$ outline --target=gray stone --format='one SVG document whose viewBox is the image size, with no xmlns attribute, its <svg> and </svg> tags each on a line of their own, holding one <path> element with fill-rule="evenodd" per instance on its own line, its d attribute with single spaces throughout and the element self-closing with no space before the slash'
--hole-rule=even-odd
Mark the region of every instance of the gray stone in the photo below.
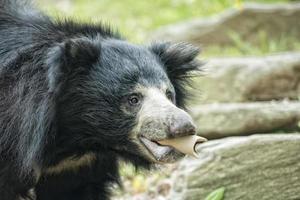
<svg viewBox="0 0 300 200">
<path fill-rule="evenodd" d="M 242 137 L 235 137 L 211 141 L 200 145 L 198 149 L 200 157 L 199 159 L 186 159 L 181 162 L 179 168 L 173 173 L 172 178 L 174 182 L 172 192 L 168 199 L 171 200 L 203 200 L 211 192 L 216 189 L 221 187 L 225 187 L 225 196 L 224 200 L 259 200 L 293 200 L 300 199 L 300 134 L 276 134 L 274 135 L 258 135 Z"/>
<path fill-rule="evenodd" d="M 236 102 L 259 101 L 286 99 L 298 99 L 300 95 L 300 52 L 295 52 L 293 53 L 285 53 L 263 57 L 228 58 L 217 58 L 208 60 L 206 65 L 204 66 L 205 76 L 200 76 L 195 79 L 195 84 L 199 94 L 201 94 L 201 100 L 196 101 L 196 104 L 202 103 L 225 102 Z"/>
<path fill-rule="evenodd" d="M 220 138 L 230 136 L 246 135 L 258 133 L 262 133 L 278 131 L 300 131 L 299 125 L 300 119 L 300 102 L 298 101 L 291 102 L 287 101 L 281 102 L 264 102 L 242 103 L 207 104 L 191 108 L 190 111 L 198 128 L 198 134 L 207 138 Z"/>
<path fill-rule="evenodd" d="M 232 32 L 238 33 L 241 40 L 245 40 L 249 42 L 254 42 L 259 41 L 262 33 L 269 38 L 277 39 L 281 37 L 285 34 L 300 38 L 300 25 L 299 21 L 300 17 L 300 3 L 286 4 L 256 4 L 252 3 L 250 4 L 244 4 L 241 9 L 230 9 L 219 15 L 206 19 L 197 19 L 186 21 L 176 24 L 163 27 L 151 34 L 153 40 L 157 39 L 160 40 L 164 39 L 170 41 L 183 41 L 192 43 L 198 45 L 219 45 L 232 44 L 233 42 Z"/>
</svg>

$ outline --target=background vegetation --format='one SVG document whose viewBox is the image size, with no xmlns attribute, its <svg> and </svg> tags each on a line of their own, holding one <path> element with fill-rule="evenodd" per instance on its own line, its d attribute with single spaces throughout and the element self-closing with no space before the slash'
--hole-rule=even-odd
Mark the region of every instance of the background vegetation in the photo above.
<svg viewBox="0 0 300 200">
<path fill-rule="evenodd" d="M 117 28 L 123 35 L 133 42 L 140 43 L 149 42 L 148 38 L 152 31 L 164 25 L 165 25 L 199 17 L 208 17 L 219 13 L 228 8 L 237 9 L 242 9 L 244 3 L 252 2 L 267 3 L 289 2 L 286 0 L 200 0 L 153 0 L 149 1 L 143 0 L 139 1 L 135 0 L 40 0 L 40 5 L 45 11 L 56 17 L 68 16 L 79 20 L 97 22 L 101 21 L 105 23 L 111 24 L 113 28 Z M 288 35 L 282 35 L 279 41 L 269 40 L 264 31 L 259 33 L 259 42 L 256 44 L 252 44 L 246 41 L 242 41 L 238 35 L 231 35 L 234 41 L 234 45 L 225 47 L 212 46 L 205 49 L 203 53 L 203 57 L 212 56 L 254 55 L 261 55 L 275 52 L 300 49 L 300 44 L 299 40 Z"/>
</svg>

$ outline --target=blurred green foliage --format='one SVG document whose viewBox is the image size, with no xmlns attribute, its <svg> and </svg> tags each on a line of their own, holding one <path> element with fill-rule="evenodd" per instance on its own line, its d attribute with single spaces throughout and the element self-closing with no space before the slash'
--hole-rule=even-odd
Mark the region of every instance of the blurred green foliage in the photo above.
<svg viewBox="0 0 300 200">
<path fill-rule="evenodd" d="M 205 199 L 206 200 L 222 200 L 224 199 L 224 195 L 225 189 L 224 187 L 220 188 L 219 188 L 210 193 Z"/>
<path fill-rule="evenodd" d="M 139 1 L 135 0 L 40 0 L 40 5 L 44 10 L 54 16 L 59 17 L 69 16 L 81 21 L 102 22 L 111 24 L 130 40 L 137 43 L 147 41 L 147 36 L 153 31 L 161 26 L 197 17 L 205 17 L 217 14 L 228 8 L 241 8 L 245 2 L 251 2 L 274 3 L 281 2 L 287 2 L 287 0 L 254 0 L 250 1 L 244 0 L 160 0 L 153 0 L 149 1 L 143 0 Z M 232 38 L 234 45 L 225 47 L 215 46 L 207 47 L 204 52 L 204 57 L 223 55 L 227 56 L 244 55 L 259 55 L 282 51 L 300 50 L 300 44 L 299 40 L 284 34 L 280 40 L 275 41 L 269 40 L 265 33 L 260 32 L 260 37 L 259 44 L 252 44 L 246 41 L 241 40 L 238 34 L 232 33 Z"/>
<path fill-rule="evenodd" d="M 142 1 L 133 0 L 73 0 L 73 6 L 68 7 L 71 9 L 63 9 L 67 15 L 74 16 L 86 20 L 95 19 L 99 19 L 105 22 L 109 22 L 115 26 L 116 26 L 131 39 L 139 42 L 144 40 L 147 34 L 146 33 L 160 26 L 186 19 L 201 16 L 207 16 L 221 11 L 225 8 L 234 6 L 234 0 L 215 0 L 211 1 L 207 0 L 153 0 L 149 1 L 141 0 Z M 58 4 L 57 9 L 64 4 Z M 53 13 L 54 9 L 50 9 L 51 13 Z"/>
</svg>

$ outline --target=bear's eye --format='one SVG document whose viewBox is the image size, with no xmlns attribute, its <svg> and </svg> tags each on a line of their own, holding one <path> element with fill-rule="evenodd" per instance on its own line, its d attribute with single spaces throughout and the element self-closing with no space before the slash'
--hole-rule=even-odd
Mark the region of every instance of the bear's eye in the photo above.
<svg viewBox="0 0 300 200">
<path fill-rule="evenodd" d="M 173 93 L 169 90 L 166 91 L 166 96 L 169 100 L 173 102 L 174 101 L 174 97 Z"/>
<path fill-rule="evenodd" d="M 139 104 L 140 102 L 140 98 L 137 94 L 133 94 L 128 97 L 128 102 L 131 106 L 135 106 Z"/>
</svg>

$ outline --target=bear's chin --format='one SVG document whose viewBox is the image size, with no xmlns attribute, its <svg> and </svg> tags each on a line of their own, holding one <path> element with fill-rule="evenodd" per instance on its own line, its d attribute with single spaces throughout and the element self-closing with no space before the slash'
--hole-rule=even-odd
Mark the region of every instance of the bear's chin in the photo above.
<svg viewBox="0 0 300 200">
<path fill-rule="evenodd" d="M 181 159 L 186 155 L 178 151 L 172 147 L 168 146 L 163 146 L 159 144 L 144 137 L 139 137 L 140 141 L 143 146 L 144 152 L 151 161 L 153 162 L 162 164 L 167 163 L 173 163 Z"/>
</svg>

